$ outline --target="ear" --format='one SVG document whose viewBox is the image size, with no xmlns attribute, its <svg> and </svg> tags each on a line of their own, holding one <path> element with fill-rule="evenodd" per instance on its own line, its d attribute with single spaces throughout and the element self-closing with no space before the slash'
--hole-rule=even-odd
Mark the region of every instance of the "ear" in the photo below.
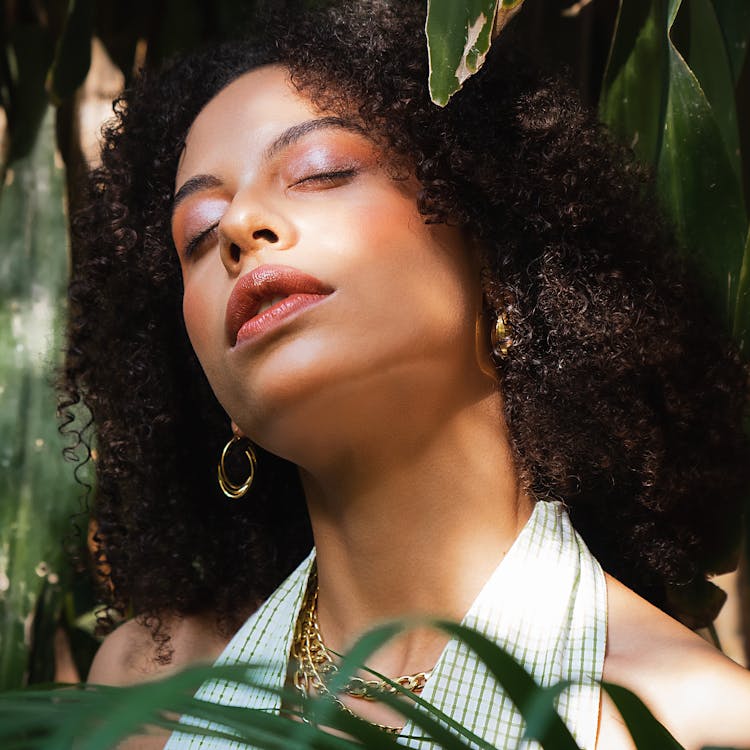
<svg viewBox="0 0 750 750">
<path fill-rule="evenodd" d="M 234 435 L 238 437 L 246 437 L 239 426 L 232 420 L 231 424 L 231 428 Z"/>
</svg>

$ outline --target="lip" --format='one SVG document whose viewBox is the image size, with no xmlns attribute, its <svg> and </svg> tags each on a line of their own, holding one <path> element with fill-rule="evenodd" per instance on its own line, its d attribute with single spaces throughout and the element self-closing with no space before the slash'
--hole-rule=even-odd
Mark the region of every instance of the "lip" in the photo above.
<svg viewBox="0 0 750 750">
<path fill-rule="evenodd" d="M 226 311 L 226 330 L 229 342 L 232 347 L 251 338 L 256 338 L 298 312 L 320 301 L 333 292 L 333 288 L 314 277 L 289 266 L 269 265 L 261 265 L 238 279 L 228 301 Z M 286 298 L 259 314 L 258 312 L 262 304 L 277 296 Z"/>
</svg>

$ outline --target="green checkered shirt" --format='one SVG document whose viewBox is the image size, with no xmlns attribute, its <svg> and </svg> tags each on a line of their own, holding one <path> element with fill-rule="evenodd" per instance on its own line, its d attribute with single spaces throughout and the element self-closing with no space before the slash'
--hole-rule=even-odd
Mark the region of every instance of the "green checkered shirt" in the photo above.
<svg viewBox="0 0 750 750">
<path fill-rule="evenodd" d="M 545 687 L 567 679 L 573 685 L 559 696 L 556 707 L 582 749 L 594 749 L 599 716 L 600 691 L 596 681 L 601 680 L 606 640 L 606 586 L 603 571 L 572 526 L 562 503 L 540 501 L 512 546 L 473 603 L 463 622 L 504 648 L 533 675 L 537 683 Z M 499 749 L 539 748 L 538 744 L 522 740 L 524 724 L 520 713 L 476 656 L 458 640 L 451 640 L 443 651 L 423 691 L 421 697 Z M 252 677 L 261 683 L 278 689 L 284 684 L 293 632 L 314 556 L 314 550 L 234 636 L 217 663 L 250 663 L 267 665 Z M 267 692 L 234 683 L 207 682 L 196 695 L 215 703 L 279 711 L 279 699 Z M 245 746 L 227 741 L 173 733 L 165 750 L 231 750 Z M 401 732 L 403 746 L 428 750 L 438 746 L 426 739 L 417 739 L 421 731 L 408 722 Z"/>
</svg>

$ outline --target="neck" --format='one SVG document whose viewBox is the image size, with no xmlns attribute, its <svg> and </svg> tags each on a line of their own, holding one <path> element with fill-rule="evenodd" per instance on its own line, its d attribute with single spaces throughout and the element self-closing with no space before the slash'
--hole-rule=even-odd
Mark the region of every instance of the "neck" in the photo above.
<svg viewBox="0 0 750 750">
<path fill-rule="evenodd" d="M 327 646 L 343 651 L 366 630 L 384 619 L 413 615 L 436 616 L 460 621 L 530 515 L 532 502 L 519 485 L 503 423 L 500 395 L 496 392 L 442 421 L 438 430 L 380 440 L 364 455 L 349 455 L 336 471 L 314 473 L 309 470 L 301 472 L 315 538 L 319 583 L 318 617 Z M 410 632 L 388 645 L 370 665 L 392 675 L 431 668 L 447 637 L 423 630 Z"/>
</svg>

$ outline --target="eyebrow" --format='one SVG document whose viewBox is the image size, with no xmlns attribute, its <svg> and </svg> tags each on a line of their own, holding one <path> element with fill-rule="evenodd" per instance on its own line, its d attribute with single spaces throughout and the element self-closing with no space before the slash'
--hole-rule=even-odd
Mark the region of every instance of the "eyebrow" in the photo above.
<svg viewBox="0 0 750 750">
<path fill-rule="evenodd" d="M 207 174 L 202 174 L 190 178 L 182 185 L 173 198 L 172 212 L 173 216 L 177 207 L 191 195 L 197 192 L 217 187 L 221 185 L 221 181 L 218 177 Z"/>
<path fill-rule="evenodd" d="M 263 156 L 264 160 L 268 160 L 281 151 L 308 134 L 317 130 L 331 128 L 338 128 L 361 134 L 365 133 L 364 129 L 352 121 L 337 116 L 326 116 L 326 117 L 311 119 L 289 127 L 276 138 L 265 151 Z"/>
<path fill-rule="evenodd" d="M 364 128 L 350 120 L 333 116 L 328 116 L 320 118 L 315 118 L 293 125 L 282 132 L 265 150 L 262 157 L 263 161 L 268 161 L 276 154 L 310 133 L 321 129 L 336 128 L 347 130 L 362 135 L 366 134 Z M 188 179 L 174 195 L 172 206 L 173 215 L 179 205 L 194 193 L 221 186 L 222 182 L 218 177 L 208 174 L 200 174 Z"/>
</svg>

